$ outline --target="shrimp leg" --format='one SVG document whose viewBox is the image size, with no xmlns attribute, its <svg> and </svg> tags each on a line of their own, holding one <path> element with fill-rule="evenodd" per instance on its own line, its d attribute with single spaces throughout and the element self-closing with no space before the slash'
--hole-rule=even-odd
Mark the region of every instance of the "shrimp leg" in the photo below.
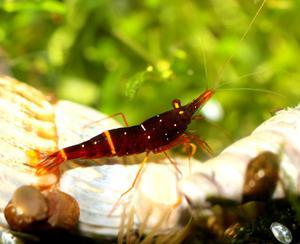
<svg viewBox="0 0 300 244">
<path fill-rule="evenodd" d="M 170 157 L 166 151 L 163 152 L 168 159 L 174 167 L 176 171 L 180 174 L 181 177 L 182 175 L 182 173 L 177 166 L 176 162 Z"/>
<path fill-rule="evenodd" d="M 129 192 L 134 188 L 139 178 L 146 163 L 148 159 L 149 152 L 147 152 L 145 157 L 141 164 L 139 169 L 132 184 L 130 188 L 123 193 L 121 194 L 120 198 L 121 198 Z"/>
<path fill-rule="evenodd" d="M 209 145 L 205 141 L 198 137 L 198 136 L 187 133 L 184 134 L 188 140 L 193 141 L 201 148 L 203 152 L 207 154 L 207 156 L 212 157 L 213 153 L 213 151 Z"/>
<path fill-rule="evenodd" d="M 118 206 L 119 205 L 122 198 L 123 197 L 128 193 L 134 188 L 136 184 L 139 179 L 143 169 L 148 159 L 149 152 L 146 152 L 145 158 L 143 160 L 136 175 L 134 180 L 132 184 L 129 189 L 122 193 L 114 205 L 108 215 L 109 218 Z"/>
<path fill-rule="evenodd" d="M 121 117 L 123 121 L 127 128 L 129 125 L 125 115 L 121 112 L 119 112 L 114 114 L 113 114 L 104 118 L 94 121 L 91 122 L 86 125 L 83 126 L 83 129 L 85 129 L 92 126 L 93 125 L 100 122 L 105 120 L 108 119 L 113 118 L 118 116 L 122 116 Z"/>
</svg>

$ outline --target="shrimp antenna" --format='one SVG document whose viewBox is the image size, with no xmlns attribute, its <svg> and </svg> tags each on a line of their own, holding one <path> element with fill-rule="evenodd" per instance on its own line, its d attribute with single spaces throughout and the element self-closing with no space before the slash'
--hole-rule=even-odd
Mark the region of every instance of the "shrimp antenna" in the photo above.
<svg viewBox="0 0 300 244">
<path fill-rule="evenodd" d="M 262 3 L 258 9 L 256 13 L 252 19 L 243 35 L 239 41 L 235 50 L 239 50 L 238 49 L 245 38 L 252 27 L 255 21 L 262 10 L 266 2 L 266 0 L 263 0 Z M 219 72 L 218 73 L 216 81 L 214 82 L 215 84 L 215 88 L 217 87 L 218 83 L 220 83 L 221 76 L 222 76 L 225 70 L 225 69 L 231 61 L 235 55 L 236 53 L 236 51 L 233 51 L 232 53 L 224 64 L 221 68 Z"/>
<path fill-rule="evenodd" d="M 220 90 L 224 91 L 239 90 L 246 91 L 250 91 L 266 93 L 272 95 L 277 96 L 283 99 L 287 99 L 285 98 L 287 97 L 279 93 L 265 89 L 257 88 L 249 88 L 245 87 L 241 88 L 236 87 L 238 88 L 218 88 L 219 92 Z"/>
<path fill-rule="evenodd" d="M 202 53 L 201 51 L 202 55 L 202 59 L 204 67 L 205 73 L 206 86 L 206 90 L 210 89 L 209 88 L 208 83 L 208 74 L 207 65 L 207 61 L 204 48 L 202 48 Z M 201 44 L 200 46 L 203 47 L 203 43 L 202 39 L 200 40 Z"/>
</svg>

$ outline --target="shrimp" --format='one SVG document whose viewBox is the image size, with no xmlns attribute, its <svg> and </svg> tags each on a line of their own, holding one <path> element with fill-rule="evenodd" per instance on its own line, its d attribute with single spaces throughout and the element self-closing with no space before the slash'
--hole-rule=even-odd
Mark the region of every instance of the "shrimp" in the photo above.
<svg viewBox="0 0 300 244">
<path fill-rule="evenodd" d="M 180 100 L 176 99 L 172 102 L 173 109 L 154 116 L 137 125 L 113 129 L 105 131 L 98 135 L 90 139 L 78 144 L 61 149 L 51 154 L 35 166 L 37 175 L 43 175 L 54 171 L 63 163 L 67 160 L 76 159 L 93 159 L 105 157 L 124 156 L 132 155 L 146 152 L 146 158 L 149 153 L 159 153 L 164 152 L 175 146 L 182 144 L 189 144 L 191 140 L 196 138 L 185 133 L 188 126 L 192 121 L 194 113 L 204 105 L 215 93 L 215 89 L 208 89 L 191 102 L 182 107 Z M 207 143 L 199 138 L 196 142 L 204 151 L 210 152 L 210 148 Z"/>
<path fill-rule="evenodd" d="M 192 121 L 194 113 L 204 105 L 215 93 L 217 89 L 211 88 L 205 90 L 203 93 L 191 102 L 182 106 L 180 100 L 176 99 L 172 102 L 173 109 L 157 115 L 150 118 L 138 125 L 132 126 L 128 126 L 105 131 L 98 135 L 86 141 L 60 150 L 51 154 L 35 166 L 37 170 L 37 174 L 40 175 L 55 171 L 59 166 L 67 160 L 76 159 L 93 159 L 105 157 L 124 156 L 137 154 L 146 152 L 146 156 L 134 181 L 136 181 L 145 163 L 150 152 L 155 153 L 163 152 L 170 159 L 166 153 L 167 150 L 181 144 L 192 146 L 192 155 L 195 151 L 195 145 L 189 142 L 194 139 L 196 144 L 200 146 L 206 153 L 211 154 L 211 150 L 207 143 L 196 136 L 190 135 L 185 132 L 188 126 Z M 266 0 L 263 1 L 242 37 L 241 38 L 238 45 L 243 41 L 264 5 Z M 233 52 L 222 68 L 217 79 L 216 86 L 220 81 L 220 77 L 225 68 L 234 56 Z M 174 164 L 175 168 L 177 166 L 170 160 Z"/>
</svg>

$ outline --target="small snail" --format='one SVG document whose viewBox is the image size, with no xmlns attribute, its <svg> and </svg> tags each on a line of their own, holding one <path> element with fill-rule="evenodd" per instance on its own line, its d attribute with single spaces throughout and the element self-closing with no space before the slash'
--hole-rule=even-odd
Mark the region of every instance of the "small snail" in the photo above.
<svg viewBox="0 0 300 244">
<path fill-rule="evenodd" d="M 76 201 L 72 197 L 65 193 L 58 190 L 53 190 L 41 192 L 33 186 L 26 185 L 18 188 L 14 193 L 12 199 L 5 208 L 4 213 L 7 221 L 12 229 L 20 231 L 49 228 L 73 229 L 77 224 L 79 219 L 79 207 Z"/>
</svg>

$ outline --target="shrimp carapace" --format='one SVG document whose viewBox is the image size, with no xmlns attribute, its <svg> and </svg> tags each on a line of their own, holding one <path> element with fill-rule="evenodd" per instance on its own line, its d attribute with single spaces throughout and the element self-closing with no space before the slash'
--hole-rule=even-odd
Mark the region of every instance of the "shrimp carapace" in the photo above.
<svg viewBox="0 0 300 244">
<path fill-rule="evenodd" d="M 189 143 L 189 139 L 187 135 L 184 134 L 192 119 L 193 114 L 207 102 L 212 97 L 215 92 L 213 89 L 208 89 L 190 103 L 183 106 L 181 105 L 180 100 L 176 99 L 172 102 L 173 109 L 154 116 L 146 120 L 138 125 L 113 129 L 105 131 L 98 135 L 88 140 L 78 144 L 64 148 L 46 157 L 46 158 L 36 165 L 37 171 L 39 175 L 51 172 L 66 160 L 75 159 L 92 159 L 105 157 L 122 156 L 137 154 L 145 152 L 149 153 L 150 152 L 157 153 L 165 151 L 177 145 L 182 144 Z"/>
</svg>

